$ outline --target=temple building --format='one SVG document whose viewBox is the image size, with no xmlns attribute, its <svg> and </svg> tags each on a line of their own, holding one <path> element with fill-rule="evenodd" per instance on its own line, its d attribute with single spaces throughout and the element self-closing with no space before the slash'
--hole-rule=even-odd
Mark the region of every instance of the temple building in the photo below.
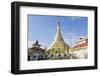
<svg viewBox="0 0 100 76">
<path fill-rule="evenodd" d="M 61 34 L 60 29 L 60 22 L 58 20 L 57 27 L 56 34 L 54 39 L 51 45 L 49 45 L 51 46 L 47 48 L 49 49 L 47 49 L 49 54 L 51 54 L 53 59 L 58 59 L 56 58 L 60 59 L 58 58 L 63 58 L 68 55 L 69 51 L 69 47 L 70 48 L 68 44 L 66 44 Z"/>
<path fill-rule="evenodd" d="M 43 55 L 45 52 L 45 50 L 41 48 L 41 46 L 38 42 L 38 40 L 36 40 L 36 41 L 32 46 L 32 47 L 28 49 L 28 58 L 29 62 L 31 60 L 42 60 L 43 59 Z"/>
<path fill-rule="evenodd" d="M 75 59 L 87 59 L 88 55 L 88 39 L 87 38 L 83 38 L 81 37 L 75 44 L 73 48 L 70 49 L 70 53 L 72 54 L 72 58 Z"/>
</svg>

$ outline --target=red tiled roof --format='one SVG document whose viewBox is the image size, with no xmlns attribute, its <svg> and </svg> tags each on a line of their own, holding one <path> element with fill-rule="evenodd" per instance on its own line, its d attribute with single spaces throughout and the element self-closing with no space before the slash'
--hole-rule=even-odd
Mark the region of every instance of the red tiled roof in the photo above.
<svg viewBox="0 0 100 76">
<path fill-rule="evenodd" d="M 81 43 L 83 44 L 78 44 L 73 47 L 73 48 L 77 48 L 87 46 L 89 45 L 86 43 Z"/>
</svg>

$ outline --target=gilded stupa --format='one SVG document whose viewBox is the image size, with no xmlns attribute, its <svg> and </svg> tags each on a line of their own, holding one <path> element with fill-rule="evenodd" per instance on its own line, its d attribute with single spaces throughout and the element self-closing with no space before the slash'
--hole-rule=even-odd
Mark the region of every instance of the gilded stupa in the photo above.
<svg viewBox="0 0 100 76">
<path fill-rule="evenodd" d="M 53 49 L 57 51 L 57 53 L 64 53 L 69 51 L 69 47 L 65 42 L 61 34 L 60 29 L 60 21 L 58 21 L 57 26 L 56 34 L 54 39 L 51 45 L 48 49 L 48 50 L 52 50 Z"/>
</svg>

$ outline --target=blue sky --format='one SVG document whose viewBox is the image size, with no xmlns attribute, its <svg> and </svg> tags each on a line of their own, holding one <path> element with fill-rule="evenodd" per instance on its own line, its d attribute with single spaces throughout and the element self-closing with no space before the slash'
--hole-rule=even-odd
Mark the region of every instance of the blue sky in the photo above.
<svg viewBox="0 0 100 76">
<path fill-rule="evenodd" d="M 87 31 L 88 23 L 87 24 L 88 20 L 88 18 L 87 17 L 71 16 L 52 16 L 48 15 L 50 16 L 38 15 L 28 15 L 28 47 L 31 47 L 33 43 L 37 40 L 39 41 L 39 43 L 43 46 L 41 47 L 46 47 L 46 48 L 53 42 L 56 32 L 57 21 L 59 20 L 60 21 L 60 25 L 61 33 L 65 41 L 69 46 L 73 46 L 76 40 L 78 40 L 79 37 L 87 37 L 87 33 L 88 29 Z"/>
</svg>

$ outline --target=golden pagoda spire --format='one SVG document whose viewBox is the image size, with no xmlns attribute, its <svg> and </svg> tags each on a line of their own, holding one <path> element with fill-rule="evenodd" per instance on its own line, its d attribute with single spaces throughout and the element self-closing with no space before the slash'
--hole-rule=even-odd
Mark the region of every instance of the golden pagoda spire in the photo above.
<svg viewBox="0 0 100 76">
<path fill-rule="evenodd" d="M 51 45 L 48 49 L 48 50 L 51 49 L 59 49 L 63 51 L 64 51 L 68 50 L 69 46 L 65 43 L 60 31 L 60 21 L 58 21 L 57 25 L 56 34 L 54 40 Z"/>
<path fill-rule="evenodd" d="M 60 22 L 59 20 L 57 26 L 56 35 L 54 41 L 64 41 L 60 31 Z"/>
</svg>

